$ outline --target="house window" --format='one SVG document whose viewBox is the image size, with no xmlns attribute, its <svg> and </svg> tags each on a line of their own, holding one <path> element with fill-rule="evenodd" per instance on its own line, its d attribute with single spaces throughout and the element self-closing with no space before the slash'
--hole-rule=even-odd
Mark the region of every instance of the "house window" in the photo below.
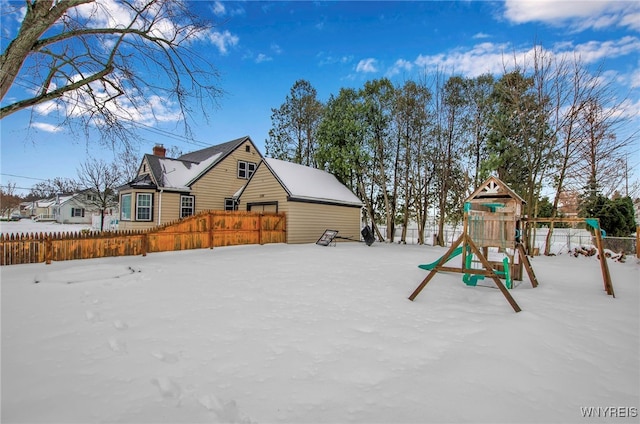
<svg viewBox="0 0 640 424">
<path fill-rule="evenodd" d="M 85 216 L 85 212 L 84 208 L 71 208 L 71 217 L 83 217 Z"/>
<path fill-rule="evenodd" d="M 181 199 L 180 219 L 181 218 L 182 218 L 193 215 L 194 213 L 194 196 L 182 195 L 180 199 Z"/>
<path fill-rule="evenodd" d="M 250 146 L 248 145 L 245 146 L 245 151 L 248 152 L 250 152 Z"/>
<path fill-rule="evenodd" d="M 238 210 L 238 203 L 236 199 L 232 198 L 225 198 L 225 211 L 234 211 Z"/>
<path fill-rule="evenodd" d="M 243 179 L 248 179 L 252 176 L 255 171 L 256 167 L 256 163 L 251 162 L 239 161 L 238 162 L 238 178 Z"/>
<path fill-rule="evenodd" d="M 148 193 L 138 193 L 136 200 L 136 220 L 141 221 L 152 221 L 152 194 Z"/>
<path fill-rule="evenodd" d="M 131 219 L 131 194 L 123 194 L 121 197 L 121 214 L 120 219 L 123 220 L 130 221 Z"/>
</svg>

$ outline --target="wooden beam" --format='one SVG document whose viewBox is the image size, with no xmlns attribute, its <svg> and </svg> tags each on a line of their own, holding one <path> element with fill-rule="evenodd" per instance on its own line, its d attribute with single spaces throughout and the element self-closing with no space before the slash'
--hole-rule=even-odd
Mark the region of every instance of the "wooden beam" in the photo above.
<svg viewBox="0 0 640 424">
<path fill-rule="evenodd" d="M 516 313 L 521 311 L 521 309 L 515 300 L 511 295 L 508 290 L 499 278 L 493 269 L 491 265 L 469 236 L 465 235 L 465 242 L 469 245 L 471 249 L 476 255 L 486 269 L 490 271 L 488 275 L 495 283 L 505 297 Z"/>
<path fill-rule="evenodd" d="M 445 255 L 442 256 L 434 268 L 430 272 L 427 276 L 419 285 L 410 296 L 409 300 L 413 301 L 417 296 L 434 276 L 439 270 L 442 265 L 447 262 L 450 256 L 458 245 L 461 243 L 464 237 L 464 233 L 454 242 Z"/>
<path fill-rule="evenodd" d="M 599 256 L 604 284 L 604 287 L 607 294 L 613 296 L 615 299 L 612 283 L 604 250 L 600 229 L 596 228 L 595 230 L 596 242 L 596 246 L 599 252 Z M 598 220 L 598 227 L 600 226 Z"/>
<path fill-rule="evenodd" d="M 538 282 L 530 262 L 526 254 L 522 243 L 517 243 L 517 249 L 519 253 L 520 257 L 521 263 L 523 263 L 533 287 L 534 288 L 538 287 Z"/>
</svg>

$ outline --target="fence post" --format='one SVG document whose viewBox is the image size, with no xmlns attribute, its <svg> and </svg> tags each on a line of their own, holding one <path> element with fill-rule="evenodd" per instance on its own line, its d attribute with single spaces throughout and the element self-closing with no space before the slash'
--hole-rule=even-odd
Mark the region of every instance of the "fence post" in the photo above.
<svg viewBox="0 0 640 424">
<path fill-rule="evenodd" d="M 208 215 L 209 219 L 208 218 L 209 232 L 209 237 L 210 249 L 214 249 L 214 236 L 213 229 L 214 225 L 213 212 L 209 211 Z"/>
<path fill-rule="evenodd" d="M 142 255 L 144 258 L 147 254 L 148 244 L 148 233 L 145 231 L 142 236 Z"/>
<path fill-rule="evenodd" d="M 258 244 L 262 245 L 263 243 L 263 234 L 262 230 L 263 224 L 263 215 L 261 212 L 258 218 Z"/>
<path fill-rule="evenodd" d="M 51 234 L 46 234 L 48 235 L 45 235 L 44 243 L 45 257 L 45 264 L 47 265 L 51 264 L 53 253 Z"/>
</svg>

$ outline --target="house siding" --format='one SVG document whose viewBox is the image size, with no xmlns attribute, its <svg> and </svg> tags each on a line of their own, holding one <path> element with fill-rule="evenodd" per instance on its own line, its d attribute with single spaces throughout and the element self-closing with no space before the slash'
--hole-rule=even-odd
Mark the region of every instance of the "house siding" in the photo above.
<svg viewBox="0 0 640 424">
<path fill-rule="evenodd" d="M 57 222 L 68 224 L 91 224 L 92 218 L 92 214 L 97 211 L 93 208 L 80 202 L 79 203 L 76 199 L 72 199 L 60 205 L 58 213 Z M 84 216 L 74 217 L 72 215 L 72 208 L 84 209 Z"/>
<path fill-rule="evenodd" d="M 258 165 L 261 160 L 261 156 L 255 149 L 251 142 L 247 141 L 242 144 L 192 185 L 190 194 L 195 196 L 195 207 L 196 213 L 205 210 L 224 210 L 225 204 L 225 198 L 231 197 L 241 188 L 246 184 L 248 180 L 243 178 L 238 178 L 238 161 L 252 162 Z M 246 150 L 246 145 L 251 149 L 248 153 Z M 179 209 L 176 215 L 176 220 L 179 216 Z"/>
<path fill-rule="evenodd" d="M 158 212 L 156 215 L 155 223 L 160 225 L 175 221 L 180 218 L 180 193 L 163 191 L 156 193 L 156 198 L 153 203 L 157 204 L 156 208 Z M 160 219 L 158 221 L 158 214 L 160 215 Z"/>
<path fill-rule="evenodd" d="M 360 236 L 360 208 L 301 202 L 287 201 L 288 210 L 287 219 L 288 243 L 308 243 L 317 241 L 326 229 L 339 230 L 338 236 L 348 238 L 357 241 Z"/>
<path fill-rule="evenodd" d="M 278 202 L 278 212 L 287 212 L 287 193 L 270 171 L 265 164 L 260 164 L 255 174 L 241 195 L 238 209 L 244 211 L 248 210 L 249 203 L 253 203 Z"/>
<path fill-rule="evenodd" d="M 326 229 L 338 230 L 340 236 L 358 240 L 360 235 L 360 214 L 361 208 L 327 204 L 290 201 L 286 191 L 264 163 L 257 168 L 256 173 L 242 193 L 240 199 L 239 210 L 248 210 L 248 206 L 253 203 L 278 202 L 278 212 L 285 212 L 287 216 L 287 243 L 293 244 L 308 243 L 315 243 Z"/>
</svg>

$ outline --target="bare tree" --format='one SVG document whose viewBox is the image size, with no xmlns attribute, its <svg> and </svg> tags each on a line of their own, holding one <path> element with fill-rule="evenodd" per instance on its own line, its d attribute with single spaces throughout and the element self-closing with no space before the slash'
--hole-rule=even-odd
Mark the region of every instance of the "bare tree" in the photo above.
<svg viewBox="0 0 640 424">
<path fill-rule="evenodd" d="M 431 92 L 423 82 L 406 81 L 401 87 L 396 88 L 395 109 L 394 115 L 396 128 L 400 141 L 397 146 L 400 152 L 398 155 L 401 171 L 398 185 L 402 196 L 399 200 L 402 208 L 402 233 L 399 240 L 406 244 L 407 236 L 407 228 L 412 217 L 415 217 L 418 227 L 418 244 L 424 244 L 424 229 L 426 224 L 429 201 L 428 191 L 433 173 L 428 171 L 430 163 L 427 145 L 430 120 L 429 102 L 431 101 Z"/>
<path fill-rule="evenodd" d="M 444 231 L 446 222 L 460 222 L 462 205 L 461 199 L 466 188 L 467 184 L 460 170 L 461 166 L 460 152 L 463 151 L 462 136 L 468 116 L 467 111 L 469 103 L 465 95 L 465 80 L 459 76 L 451 76 L 444 82 L 444 75 L 438 73 L 435 77 L 436 91 L 434 98 L 435 127 L 434 132 L 436 162 L 434 166 L 437 203 L 439 212 L 438 223 L 438 230 L 436 243 L 441 246 L 445 246 Z"/>
<path fill-rule="evenodd" d="M 278 109 L 272 108 L 271 118 L 273 127 L 269 132 L 269 138 L 265 143 L 267 156 L 290 161 L 308 166 L 317 167 L 315 153 L 317 146 L 317 129 L 322 118 L 324 106 L 317 98 L 317 92 L 307 80 L 298 80 L 294 84 L 282 105 Z"/>
<path fill-rule="evenodd" d="M 58 194 L 68 194 L 76 192 L 78 188 L 77 182 L 69 178 L 56 177 L 54 179 L 43 181 L 33 185 L 29 193 L 24 200 L 30 201 L 55 197 Z"/>
<path fill-rule="evenodd" d="M 626 153 L 625 149 L 637 137 L 638 131 L 634 132 L 631 136 L 624 138 L 619 137 L 619 129 L 627 120 L 621 113 L 622 103 L 607 104 L 607 99 L 603 97 L 591 97 L 585 103 L 580 112 L 580 124 L 583 128 L 578 150 L 579 159 L 575 167 L 575 174 L 582 178 L 587 197 L 600 193 L 609 198 L 618 189 L 625 179 L 625 165 Z"/>
<path fill-rule="evenodd" d="M 8 219 L 10 215 L 15 209 L 19 208 L 22 199 L 18 196 L 15 193 L 16 184 L 10 182 L 5 186 L 0 186 L 0 216 L 4 216 Z"/>
<path fill-rule="evenodd" d="M 102 160 L 90 159 L 79 166 L 78 173 L 78 184 L 84 188 L 83 195 L 83 199 L 84 203 L 91 206 L 100 211 L 101 215 L 101 222 L 100 229 L 104 231 L 104 215 L 107 210 L 117 206 L 118 200 L 115 190 L 123 181 L 123 174 L 120 168 L 114 163 L 109 164 Z"/>
<path fill-rule="evenodd" d="M 128 145 L 134 122 L 154 120 L 160 113 L 170 113 L 184 122 L 185 130 L 189 134 L 188 120 L 192 112 L 187 99 L 196 99 L 204 116 L 220 95 L 215 68 L 190 48 L 192 43 L 205 38 L 212 27 L 189 10 L 187 2 L 166 0 L 120 1 L 107 2 L 102 0 L 27 0 L 22 8 L 15 7 L 15 3 L 3 3 L 3 15 L 14 13 L 23 22 L 0 57 L 0 100 L 10 99 L 0 110 L 0 119 L 26 108 L 45 105 L 58 111 L 64 124 L 79 123 L 86 133 L 94 125 L 106 140 L 119 140 Z"/>
</svg>

